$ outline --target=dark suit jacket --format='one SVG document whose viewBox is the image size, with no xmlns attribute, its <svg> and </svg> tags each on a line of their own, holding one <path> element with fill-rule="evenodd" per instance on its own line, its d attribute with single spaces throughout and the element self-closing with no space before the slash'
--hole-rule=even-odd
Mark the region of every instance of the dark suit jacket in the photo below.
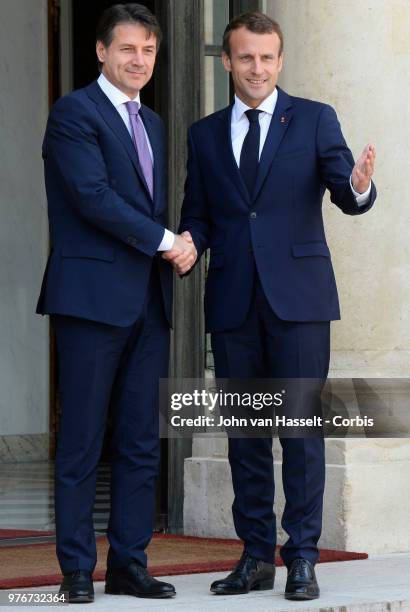
<svg viewBox="0 0 410 612">
<path fill-rule="evenodd" d="M 250 195 L 242 179 L 233 154 L 231 140 L 231 106 L 194 123 L 189 130 L 187 176 L 180 229 L 191 231 L 199 256 L 209 247 L 210 257 L 205 296 L 206 330 L 220 331 L 239 327 L 246 317 L 252 294 L 255 266 L 270 305 L 280 319 L 292 321 L 327 321 L 340 318 L 338 298 L 329 249 L 326 242 L 322 216 L 322 201 L 325 190 L 329 189 L 332 201 L 346 214 L 354 215 L 366 212 L 374 203 L 377 191 L 372 183 L 369 203 L 359 208 L 351 191 L 349 180 L 354 163 L 353 157 L 345 142 L 334 110 L 329 105 L 290 96 L 278 87 L 278 100 L 261 156 L 254 194 Z"/>
<path fill-rule="evenodd" d="M 167 318 L 171 323 L 172 287 L 172 267 L 156 254 L 167 222 L 166 203 L 166 171 L 164 128 L 160 117 L 142 104 L 141 113 L 154 155 L 154 202 L 149 194 L 132 140 L 121 117 L 97 83 L 88 86 L 58 100 L 51 110 L 43 144 L 43 154 L 52 248 L 43 281 L 37 312 L 43 314 L 55 313 L 74 316 L 119 326 L 128 326 L 135 322 L 143 307 L 152 265 L 159 265 L 164 302 Z"/>
</svg>

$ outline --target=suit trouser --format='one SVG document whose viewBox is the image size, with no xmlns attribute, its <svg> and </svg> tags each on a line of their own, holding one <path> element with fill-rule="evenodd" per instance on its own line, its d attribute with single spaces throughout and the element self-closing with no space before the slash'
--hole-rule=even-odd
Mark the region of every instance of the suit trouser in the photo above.
<svg viewBox="0 0 410 612">
<path fill-rule="evenodd" d="M 96 563 L 96 548 L 92 517 L 96 488 L 96 472 L 103 442 L 109 406 L 112 420 L 111 505 L 108 534 L 110 545 L 107 562 L 109 567 L 122 567 L 134 561 L 146 566 L 146 555 L 144 551 L 152 536 L 155 513 L 155 484 L 159 466 L 158 411 L 158 379 L 168 375 L 169 339 L 169 327 L 164 314 L 162 296 L 156 267 L 151 277 L 143 312 L 133 326 L 118 327 L 73 317 L 57 315 L 52 318 L 56 333 L 59 367 L 59 379 L 62 413 L 59 430 L 55 466 L 55 498 L 57 554 L 62 571 L 66 573 L 80 569 L 93 571 Z"/>
<path fill-rule="evenodd" d="M 290 322 L 279 319 L 274 313 L 265 296 L 256 272 L 254 289 L 250 308 L 246 319 L 242 326 L 236 329 L 212 333 L 211 340 L 217 378 L 309 378 L 326 379 L 328 373 L 330 349 L 330 322 Z M 304 438 L 280 438 L 283 453 L 282 478 L 286 502 L 282 519 L 282 526 L 289 537 L 279 553 L 287 567 L 296 558 L 301 557 L 315 563 L 318 557 L 317 543 L 321 533 L 323 498 L 325 475 L 324 441 L 322 437 Z M 246 550 L 255 557 L 273 563 L 276 540 L 276 519 L 273 511 L 274 493 L 274 481 L 272 447 L 272 438 L 238 438 L 230 437 L 228 454 L 232 475 L 234 493 L 233 516 L 236 532 L 244 542 Z"/>
</svg>

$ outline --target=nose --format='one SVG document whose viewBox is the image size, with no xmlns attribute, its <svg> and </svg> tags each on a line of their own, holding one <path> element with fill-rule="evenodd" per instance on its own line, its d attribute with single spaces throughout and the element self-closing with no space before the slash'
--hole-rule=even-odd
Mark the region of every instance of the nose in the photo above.
<svg viewBox="0 0 410 612">
<path fill-rule="evenodd" d="M 256 57 L 254 60 L 252 68 L 252 72 L 256 75 L 259 75 L 263 73 L 263 67 L 260 58 Z"/>
<path fill-rule="evenodd" d="M 142 50 L 136 50 L 132 58 L 132 63 L 137 66 L 143 66 L 144 64 L 144 58 Z"/>
</svg>

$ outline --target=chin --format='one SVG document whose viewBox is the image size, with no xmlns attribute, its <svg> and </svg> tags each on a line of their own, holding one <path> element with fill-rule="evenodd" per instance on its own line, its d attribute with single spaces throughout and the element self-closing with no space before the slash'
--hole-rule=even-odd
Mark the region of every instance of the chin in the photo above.
<svg viewBox="0 0 410 612">
<path fill-rule="evenodd" d="M 251 97 L 255 99 L 259 99 L 264 97 L 268 95 L 269 92 L 265 89 L 256 89 L 258 90 L 252 89 L 250 95 Z"/>
<path fill-rule="evenodd" d="M 142 85 L 140 87 L 138 83 L 132 82 L 131 82 L 126 84 L 127 89 L 131 92 L 139 93 L 137 92 L 141 89 Z"/>
<path fill-rule="evenodd" d="M 267 94 L 268 93 L 264 90 L 258 90 L 252 89 L 246 93 L 250 99 L 256 100 L 264 98 Z"/>
</svg>

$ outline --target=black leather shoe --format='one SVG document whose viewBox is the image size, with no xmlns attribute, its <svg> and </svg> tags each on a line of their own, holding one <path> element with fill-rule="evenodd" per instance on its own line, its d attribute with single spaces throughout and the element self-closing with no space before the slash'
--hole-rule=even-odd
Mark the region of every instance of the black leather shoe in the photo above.
<svg viewBox="0 0 410 612">
<path fill-rule="evenodd" d="M 59 591 L 59 595 L 64 594 L 68 599 L 68 603 L 89 603 L 94 601 L 94 590 L 93 586 L 92 575 L 90 571 L 82 570 L 78 570 L 73 572 L 64 574 L 64 576 Z"/>
<path fill-rule="evenodd" d="M 124 594 L 147 598 L 166 598 L 175 596 L 176 592 L 173 585 L 156 579 L 151 576 L 146 568 L 134 562 L 125 567 L 112 569 L 107 569 L 105 587 L 105 593 L 110 594 Z"/>
<path fill-rule="evenodd" d="M 275 572 L 275 568 L 274 564 L 259 560 L 244 552 L 235 568 L 226 578 L 212 582 L 210 589 L 212 592 L 219 595 L 231 595 L 247 593 L 252 590 L 263 590 L 272 589 L 274 585 Z"/>
<path fill-rule="evenodd" d="M 300 558 L 293 560 L 288 571 L 288 575 L 285 590 L 285 598 L 291 600 L 309 600 L 318 598 L 320 594 L 319 586 L 317 582 L 313 565 L 307 560 Z"/>
</svg>

